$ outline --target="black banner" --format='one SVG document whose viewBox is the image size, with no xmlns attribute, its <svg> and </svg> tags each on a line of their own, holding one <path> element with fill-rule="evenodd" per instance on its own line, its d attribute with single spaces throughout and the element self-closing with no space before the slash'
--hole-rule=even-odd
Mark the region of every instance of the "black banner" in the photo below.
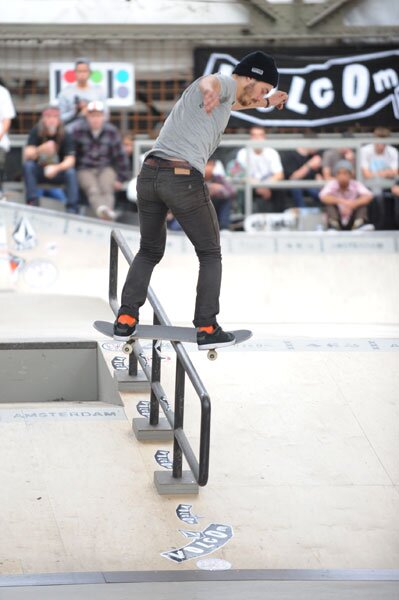
<svg viewBox="0 0 399 600">
<path fill-rule="evenodd" d="M 250 111 L 234 111 L 229 124 L 230 127 L 241 127 L 245 124 L 280 127 L 302 127 L 307 128 L 333 126 L 344 130 L 356 123 L 370 127 L 378 125 L 394 128 L 399 127 L 399 48 L 389 48 L 352 53 L 347 48 L 344 55 L 319 56 L 326 53 L 326 49 L 315 55 L 301 56 L 292 49 L 287 53 L 268 51 L 275 57 L 280 75 L 279 89 L 289 92 L 289 99 L 283 112 L 272 109 L 257 109 Z M 230 74 L 234 67 L 244 55 L 260 48 L 236 48 L 211 50 L 207 48 L 203 48 L 195 50 L 195 77 L 218 72 Z"/>
</svg>

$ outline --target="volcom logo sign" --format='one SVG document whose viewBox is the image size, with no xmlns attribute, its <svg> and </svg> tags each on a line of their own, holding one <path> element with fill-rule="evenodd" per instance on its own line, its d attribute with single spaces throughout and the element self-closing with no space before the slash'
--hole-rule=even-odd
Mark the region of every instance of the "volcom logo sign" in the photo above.
<svg viewBox="0 0 399 600">
<path fill-rule="evenodd" d="M 398 62 L 399 50 L 393 50 L 333 58 L 324 62 L 312 62 L 304 65 L 305 60 L 294 56 L 290 61 L 294 65 L 289 68 L 278 68 L 280 76 L 279 88 L 288 92 L 289 98 L 283 112 L 262 108 L 250 112 L 236 111 L 231 114 L 238 119 L 261 125 L 310 127 L 357 121 L 373 117 L 382 111 L 392 120 L 399 120 L 399 71 Z M 209 57 L 203 74 L 219 72 L 229 75 L 239 61 L 230 54 L 213 53 Z M 390 106 L 392 111 L 387 112 Z"/>
<path fill-rule="evenodd" d="M 207 528 L 200 532 L 192 531 L 180 531 L 184 536 L 193 540 L 185 546 L 178 549 L 162 553 L 161 556 L 178 563 L 209 554 L 222 547 L 233 537 L 233 530 L 231 526 L 219 524 L 210 524 Z"/>
</svg>

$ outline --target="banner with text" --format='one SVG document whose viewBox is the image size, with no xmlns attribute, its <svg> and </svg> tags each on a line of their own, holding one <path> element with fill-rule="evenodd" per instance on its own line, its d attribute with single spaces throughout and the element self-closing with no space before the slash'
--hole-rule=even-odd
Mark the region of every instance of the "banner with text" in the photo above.
<svg viewBox="0 0 399 600">
<path fill-rule="evenodd" d="M 272 109 L 257 109 L 249 111 L 233 111 L 229 127 L 242 127 L 245 123 L 265 126 L 288 127 L 318 127 L 334 125 L 344 129 L 355 122 L 365 126 L 383 125 L 389 127 L 397 127 L 399 123 L 399 49 L 392 49 L 352 54 L 349 50 L 347 55 L 333 56 L 321 60 L 320 56 L 325 49 L 317 56 L 293 56 L 271 52 L 275 57 L 280 75 L 279 89 L 289 92 L 289 98 L 284 111 Z M 233 68 L 245 54 L 258 49 L 244 48 L 213 52 L 209 49 L 201 48 L 195 50 L 195 77 L 218 72 L 231 75 Z"/>
</svg>

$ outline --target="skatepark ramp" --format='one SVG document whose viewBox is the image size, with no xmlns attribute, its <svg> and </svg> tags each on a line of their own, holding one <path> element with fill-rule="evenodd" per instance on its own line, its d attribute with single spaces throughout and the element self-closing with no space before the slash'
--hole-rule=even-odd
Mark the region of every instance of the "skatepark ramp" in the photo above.
<svg viewBox="0 0 399 600">
<path fill-rule="evenodd" d="M 151 368 L 149 368 L 147 360 L 138 341 L 133 343 L 133 351 L 129 356 L 129 375 L 137 375 L 137 367 L 139 362 L 151 386 L 150 411 L 149 419 L 137 418 L 133 420 L 133 428 L 138 440 L 164 440 L 173 436 L 173 466 L 172 473 L 154 472 L 154 482 L 159 494 L 198 493 L 198 486 L 205 486 L 208 480 L 211 406 L 209 395 L 181 342 L 174 341 L 170 342 L 176 354 L 174 410 L 170 406 L 161 383 L 161 359 L 157 345 L 157 340 L 153 340 Z M 199 458 L 198 460 L 184 432 L 184 407 L 186 375 L 190 381 L 200 401 L 201 408 Z M 118 279 L 118 260 L 120 251 L 130 266 L 133 260 L 133 254 L 124 237 L 120 231 L 114 229 L 111 233 L 110 246 L 109 296 L 110 306 L 116 316 L 120 305 L 117 297 Z M 153 310 L 153 325 L 172 325 L 154 291 L 149 287 L 147 298 Z M 183 471 L 183 455 L 190 467 L 190 471 Z M 159 419 L 159 409 L 160 405 L 165 415 L 165 419 Z"/>
</svg>

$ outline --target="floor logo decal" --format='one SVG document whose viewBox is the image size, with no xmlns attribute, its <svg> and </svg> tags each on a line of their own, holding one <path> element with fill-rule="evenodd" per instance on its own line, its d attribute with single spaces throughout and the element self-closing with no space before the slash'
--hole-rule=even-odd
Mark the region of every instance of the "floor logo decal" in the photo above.
<svg viewBox="0 0 399 600">
<path fill-rule="evenodd" d="M 192 540 L 190 543 L 180 548 L 161 553 L 161 556 L 178 563 L 181 563 L 185 561 L 207 555 L 222 547 L 229 542 L 233 535 L 233 530 L 231 526 L 212 523 L 207 528 L 202 531 L 181 531 L 182 535 Z"/>
<path fill-rule="evenodd" d="M 172 469 L 173 465 L 169 457 L 169 450 L 157 450 L 157 451 L 154 456 L 155 459 L 159 466 L 160 466 L 166 469 Z"/>
<path fill-rule="evenodd" d="M 192 514 L 191 511 L 192 505 L 190 504 L 179 504 L 177 508 L 176 509 L 176 514 L 179 519 L 185 523 L 190 525 L 197 524 L 199 523 L 198 516 Z"/>
</svg>

